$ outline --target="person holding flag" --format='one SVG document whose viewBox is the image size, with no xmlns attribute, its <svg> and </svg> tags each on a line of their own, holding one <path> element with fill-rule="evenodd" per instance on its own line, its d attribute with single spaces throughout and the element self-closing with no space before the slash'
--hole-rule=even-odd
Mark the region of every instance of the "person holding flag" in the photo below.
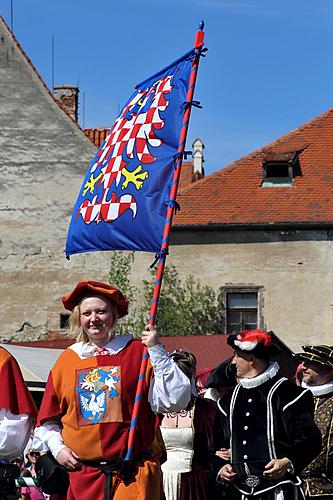
<svg viewBox="0 0 333 500">
<path fill-rule="evenodd" d="M 70 470 L 70 483 L 68 499 L 100 499 L 104 487 L 104 498 L 131 499 L 160 499 L 161 472 L 150 450 L 158 423 L 154 413 L 167 413 L 185 408 L 190 401 L 191 391 L 189 380 L 166 354 L 158 339 L 155 323 L 173 216 L 177 205 L 176 198 L 190 115 L 192 106 L 201 107 L 193 98 L 199 61 L 204 51 L 204 24 L 202 20 L 196 35 L 193 48 L 171 64 L 137 85 L 92 161 L 81 187 L 74 209 L 67 236 L 66 256 L 84 252 L 118 250 L 135 250 L 155 253 L 158 264 L 148 324 L 142 336 L 142 344 L 130 336 L 112 337 L 117 318 L 127 314 L 127 301 L 119 290 L 106 284 L 92 281 L 82 282 L 62 301 L 66 308 L 73 311 L 71 322 L 73 332 L 78 332 L 78 342 L 61 356 L 52 370 L 40 413 L 36 438 L 40 445 L 44 439 L 53 455 Z"/>
<path fill-rule="evenodd" d="M 177 411 L 187 406 L 191 397 L 191 385 L 188 378 L 168 355 L 160 342 L 154 325 L 148 325 L 142 335 L 142 340 L 133 339 L 132 335 L 115 336 L 116 321 L 127 314 L 128 302 L 120 290 L 108 284 L 95 281 L 82 281 L 67 295 L 62 298 L 64 307 L 71 311 L 70 330 L 77 341 L 62 353 L 50 373 L 40 410 L 32 449 L 43 451 L 49 449 L 58 462 L 69 471 L 69 485 L 67 500 L 79 499 L 84 500 L 114 498 L 118 500 L 142 499 L 161 500 L 161 475 L 160 466 L 152 451 L 152 445 L 158 424 L 157 414 Z M 148 368 L 145 372 L 132 458 L 128 463 L 122 459 L 126 456 L 131 417 L 135 400 L 136 382 L 140 375 L 141 358 L 147 346 L 149 354 Z"/>
</svg>

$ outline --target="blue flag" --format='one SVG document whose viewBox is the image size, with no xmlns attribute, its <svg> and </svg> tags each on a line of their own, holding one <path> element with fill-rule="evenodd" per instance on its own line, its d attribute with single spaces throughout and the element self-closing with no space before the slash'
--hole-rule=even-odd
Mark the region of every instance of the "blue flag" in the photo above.
<svg viewBox="0 0 333 500">
<path fill-rule="evenodd" d="M 68 233 L 66 247 L 66 255 L 84 252 L 110 250 L 137 250 L 158 253 L 160 250 L 174 167 L 178 146 L 194 51 L 192 50 L 166 68 L 136 86 L 136 89 L 120 113 L 107 137 L 93 159 L 82 185 L 74 209 Z"/>
</svg>

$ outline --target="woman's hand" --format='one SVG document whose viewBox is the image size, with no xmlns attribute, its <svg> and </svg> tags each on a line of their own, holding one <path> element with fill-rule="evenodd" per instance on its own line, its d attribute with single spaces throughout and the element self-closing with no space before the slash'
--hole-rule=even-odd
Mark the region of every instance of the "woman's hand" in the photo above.
<svg viewBox="0 0 333 500">
<path fill-rule="evenodd" d="M 78 461 L 79 457 L 75 452 L 68 447 L 67 446 L 63 448 L 62 448 L 58 454 L 57 453 L 56 459 L 58 462 L 69 470 L 73 471 L 76 470 L 80 470 L 82 467 Z"/>
<path fill-rule="evenodd" d="M 143 330 L 141 339 L 143 344 L 148 348 L 152 347 L 160 343 L 158 333 L 157 335 L 157 330 L 155 325 L 147 324 L 144 331 Z"/>
<path fill-rule="evenodd" d="M 230 460 L 231 456 L 230 449 L 225 448 L 221 448 L 215 452 L 215 456 L 216 455 L 221 458 L 227 461 Z"/>
</svg>

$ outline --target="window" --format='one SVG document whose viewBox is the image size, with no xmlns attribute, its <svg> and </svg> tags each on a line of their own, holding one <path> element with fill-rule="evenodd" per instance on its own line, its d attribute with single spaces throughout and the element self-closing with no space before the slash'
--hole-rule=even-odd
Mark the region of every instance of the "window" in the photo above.
<svg viewBox="0 0 333 500">
<path fill-rule="evenodd" d="M 221 329 L 224 334 L 237 333 L 242 330 L 249 329 L 254 329 L 258 328 L 262 330 L 266 330 L 264 314 L 265 310 L 264 303 L 265 287 L 252 283 L 226 283 L 220 288 L 219 299 L 220 308 L 219 306 L 218 320 L 221 324 Z"/>
<path fill-rule="evenodd" d="M 243 330 L 247 330 L 256 329 L 258 324 L 258 300 L 257 293 L 235 293 L 229 292 L 227 295 L 227 309 L 226 314 L 227 318 L 227 333 L 237 333 Z"/>
<path fill-rule="evenodd" d="M 65 313 L 61 313 L 60 316 L 60 329 L 68 329 L 69 327 L 69 314 Z"/>
<path fill-rule="evenodd" d="M 287 164 L 272 163 L 266 165 L 266 178 L 290 178 L 289 171 L 289 165 Z"/>
<path fill-rule="evenodd" d="M 285 187 L 292 186 L 293 179 L 298 173 L 298 155 L 299 151 L 293 151 L 289 152 L 275 153 L 272 152 L 266 155 L 266 156 L 263 160 L 263 178 L 262 187 Z"/>
</svg>

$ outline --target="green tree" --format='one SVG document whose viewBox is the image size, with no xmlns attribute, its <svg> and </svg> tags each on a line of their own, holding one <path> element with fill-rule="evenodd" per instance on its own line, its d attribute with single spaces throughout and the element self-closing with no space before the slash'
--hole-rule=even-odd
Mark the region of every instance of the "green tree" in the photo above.
<svg viewBox="0 0 333 500">
<path fill-rule="evenodd" d="M 156 323 L 157 323 L 159 334 L 168 336 L 181 335 L 201 335 L 217 333 L 222 333 L 218 318 L 218 312 L 217 295 L 214 289 L 207 285 L 201 285 L 199 280 L 195 280 L 192 275 L 188 275 L 184 281 L 182 281 L 175 267 L 171 266 L 166 266 L 162 284 Z M 143 309 L 149 312 L 154 286 L 154 279 L 144 281 L 144 304 Z M 152 272 L 152 278 L 154 278 L 154 272 Z"/>
<path fill-rule="evenodd" d="M 134 252 L 113 251 L 111 255 L 111 261 L 109 274 L 108 278 L 110 283 L 120 289 L 127 298 L 129 302 L 129 314 L 124 318 L 120 320 L 117 327 L 117 331 L 120 333 L 129 333 L 137 334 L 139 333 L 138 329 L 141 325 L 140 316 L 140 312 L 137 305 L 137 299 L 139 290 L 131 284 L 131 272 L 134 259 Z"/>
<path fill-rule="evenodd" d="M 190 274 L 183 281 L 174 265 L 165 267 L 159 302 L 157 317 L 157 323 L 159 334 L 163 336 L 188 335 L 200 335 L 222 333 L 220 323 L 218 319 L 218 310 L 217 295 L 214 289 L 207 285 L 203 285 Z M 129 300 L 129 315 L 119 322 L 117 329 L 120 333 L 132 332 L 135 336 L 140 334 L 148 320 L 154 287 L 155 275 L 155 269 L 151 271 L 151 279 L 143 281 L 143 293 L 136 287 L 131 284 L 131 274 L 134 257 L 134 252 L 124 252 L 118 251 L 112 253 L 109 277 L 109 282 L 120 288 Z"/>
</svg>

